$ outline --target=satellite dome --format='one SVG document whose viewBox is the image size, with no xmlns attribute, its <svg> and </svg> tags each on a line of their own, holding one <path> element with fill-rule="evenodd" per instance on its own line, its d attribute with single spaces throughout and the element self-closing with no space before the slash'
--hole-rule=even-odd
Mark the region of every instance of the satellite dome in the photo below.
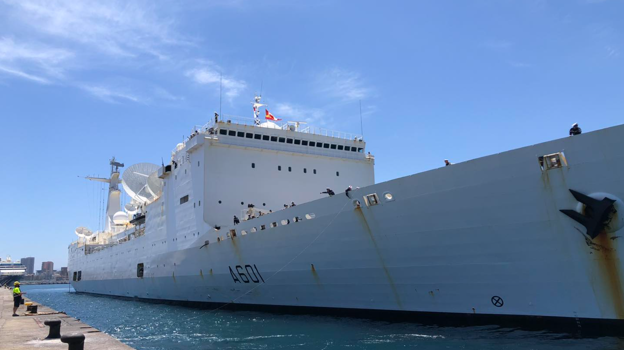
<svg viewBox="0 0 624 350">
<path fill-rule="evenodd" d="M 122 225 L 128 223 L 128 215 L 127 213 L 122 211 L 117 211 L 113 216 L 113 222 L 117 225 Z"/>
<path fill-rule="evenodd" d="M 75 234 L 80 237 L 83 237 L 92 235 L 92 231 L 85 227 L 79 227 L 75 230 Z"/>
<path fill-rule="evenodd" d="M 125 204 L 124 208 L 129 215 L 131 215 L 135 214 L 138 210 L 137 206 L 133 203 L 132 202 L 130 203 Z"/>
<path fill-rule="evenodd" d="M 273 129 L 282 129 L 280 126 L 275 123 L 270 121 L 267 121 L 262 123 L 258 126 L 261 127 Z"/>
</svg>

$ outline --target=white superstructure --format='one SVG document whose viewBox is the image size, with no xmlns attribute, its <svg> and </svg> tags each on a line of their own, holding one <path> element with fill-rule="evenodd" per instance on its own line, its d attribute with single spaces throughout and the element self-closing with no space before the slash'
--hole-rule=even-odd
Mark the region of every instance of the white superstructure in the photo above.
<svg viewBox="0 0 624 350">
<path fill-rule="evenodd" d="M 196 129 L 191 138 L 175 147 L 169 164 L 144 168 L 154 172 L 120 176 L 134 200 L 122 210 L 119 205 L 119 163 L 112 161 L 110 184 L 107 230 L 93 234 L 79 229 L 81 238 L 69 247 L 69 271 L 76 291 L 139 298 L 270 307 L 294 307 L 338 310 L 371 310 L 426 315 L 461 315 L 472 319 L 487 316 L 569 320 L 571 325 L 612 323 L 624 319 L 624 298 L 620 256 L 622 241 L 624 184 L 624 125 L 518 149 L 382 183 L 374 183 L 374 159 L 360 136 L 316 130 L 298 123 L 244 122 L 225 118 Z M 320 193 L 329 188 L 337 193 L 332 197 Z M 241 221 L 234 226 L 234 215 Z"/>
<path fill-rule="evenodd" d="M 12 286 L 13 282 L 21 280 L 26 273 L 26 266 L 22 265 L 20 261 L 13 261 L 10 256 L 4 260 L 0 259 L 0 286 Z"/>
</svg>

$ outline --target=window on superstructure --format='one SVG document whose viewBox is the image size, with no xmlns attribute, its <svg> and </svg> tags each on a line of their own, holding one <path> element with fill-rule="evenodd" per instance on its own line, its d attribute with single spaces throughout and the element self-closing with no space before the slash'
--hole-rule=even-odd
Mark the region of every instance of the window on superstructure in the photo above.
<svg viewBox="0 0 624 350">
<path fill-rule="evenodd" d="M 330 148 L 335 150 L 337 147 L 335 144 L 331 144 Z"/>
<path fill-rule="evenodd" d="M 281 166 L 278 166 L 278 171 L 281 171 Z"/>
<path fill-rule="evenodd" d="M 73 272 L 73 281 L 77 281 L 77 272 Z"/>
<path fill-rule="evenodd" d="M 344 150 L 346 151 L 350 151 L 350 148 L 352 147 L 348 146 L 344 146 Z"/>
<path fill-rule="evenodd" d="M 262 138 L 262 135 L 260 134 L 255 134 L 254 137 L 254 139 L 259 140 L 263 139 Z"/>
<path fill-rule="evenodd" d="M 317 142 L 316 145 L 317 148 L 322 148 L 323 147 L 323 143 L 319 142 Z"/>
<path fill-rule="evenodd" d="M 313 169 L 313 174 L 317 174 L 317 173 L 316 169 Z"/>
<path fill-rule="evenodd" d="M 184 204 L 184 203 L 188 202 L 189 198 L 189 195 L 186 195 L 180 198 L 180 204 Z"/>
<path fill-rule="evenodd" d="M 270 136 L 268 135 L 262 135 L 262 140 L 267 141 L 271 140 L 270 139 Z"/>
<path fill-rule="evenodd" d="M 358 151 L 357 150 L 357 148 L 355 147 L 351 147 L 351 151 L 354 152 Z"/>
<path fill-rule="evenodd" d="M 231 136 L 236 136 L 236 131 L 232 130 L 229 130 L 228 135 Z"/>
<path fill-rule="evenodd" d="M 310 141 L 309 144 L 310 147 L 315 147 L 315 142 L 314 141 Z"/>
<path fill-rule="evenodd" d="M 278 141 L 278 142 L 283 143 L 285 143 L 285 138 L 284 137 L 280 137 Z"/>
<path fill-rule="evenodd" d="M 226 129 L 220 129 L 219 132 L 221 135 L 226 135 L 228 134 L 228 130 Z"/>
<path fill-rule="evenodd" d="M 137 277 L 139 278 L 143 278 L 144 274 L 144 263 L 140 263 L 138 264 L 137 265 Z"/>
<path fill-rule="evenodd" d="M 291 172 L 292 170 L 292 168 L 290 167 L 288 167 L 288 171 Z"/>
<path fill-rule="evenodd" d="M 251 167 L 254 168 L 255 168 L 255 163 L 251 163 Z"/>
<path fill-rule="evenodd" d="M 246 138 L 251 139 L 253 138 L 253 134 L 251 133 L 246 133 Z"/>
<path fill-rule="evenodd" d="M 244 137 L 245 135 L 245 133 L 240 131 L 238 132 L 237 133 L 237 137 Z"/>
<path fill-rule="evenodd" d="M 361 153 L 363 153 L 364 149 L 362 148 L 358 148 L 358 152 Z"/>
<path fill-rule="evenodd" d="M 326 149 L 330 148 L 330 145 L 328 143 L 324 143 L 323 147 Z"/>
<path fill-rule="evenodd" d="M 288 144 L 292 144 L 293 143 L 293 139 L 289 138 L 287 138 L 286 143 Z"/>
<path fill-rule="evenodd" d="M 277 136 L 271 136 L 270 139 L 270 141 L 275 142 L 277 142 Z"/>
<path fill-rule="evenodd" d="M 303 173 L 307 173 L 307 169 L 305 167 L 303 170 Z"/>
<path fill-rule="evenodd" d="M 302 140 L 301 143 L 302 146 L 308 146 L 308 141 L 306 140 Z"/>
<path fill-rule="evenodd" d="M 295 139 L 294 142 L 295 145 L 300 145 L 301 144 L 301 140 Z"/>
<path fill-rule="evenodd" d="M 78 271 L 77 280 L 77 281 L 81 281 L 81 271 Z"/>
<path fill-rule="evenodd" d="M 338 170 L 336 173 L 336 176 L 340 176 Z"/>
</svg>

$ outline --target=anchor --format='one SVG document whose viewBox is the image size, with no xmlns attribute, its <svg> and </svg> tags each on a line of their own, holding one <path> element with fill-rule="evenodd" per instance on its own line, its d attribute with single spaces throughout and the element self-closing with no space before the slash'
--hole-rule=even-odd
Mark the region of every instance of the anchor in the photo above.
<svg viewBox="0 0 624 350">
<path fill-rule="evenodd" d="M 598 236 L 609 222 L 610 220 L 609 215 L 616 212 L 614 205 L 615 201 L 605 196 L 602 200 L 595 199 L 576 191 L 570 189 L 570 191 L 576 200 L 586 205 L 585 206 L 584 215 L 574 210 L 565 209 L 560 211 L 574 220 L 585 226 L 587 233 L 591 238 L 592 240 Z"/>
</svg>

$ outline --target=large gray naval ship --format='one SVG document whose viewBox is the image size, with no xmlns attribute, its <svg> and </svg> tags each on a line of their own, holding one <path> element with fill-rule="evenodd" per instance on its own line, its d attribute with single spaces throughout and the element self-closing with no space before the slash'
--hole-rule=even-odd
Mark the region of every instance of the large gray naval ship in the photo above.
<svg viewBox="0 0 624 350">
<path fill-rule="evenodd" d="M 130 166 L 121 175 L 122 164 L 112 159 L 110 177 L 93 180 L 109 183 L 106 229 L 96 233 L 84 227 L 77 228 L 78 240 L 69 246 L 70 283 L 79 292 L 145 299 L 241 308 L 386 316 L 420 321 L 544 325 L 619 333 L 624 329 L 623 267 L 620 255 L 624 254 L 624 126 L 617 126 L 496 154 L 380 183 L 374 182 L 374 160 L 362 137 L 289 123 L 222 118 L 195 129 L 190 139 L 176 146 L 169 161 L 161 166 L 143 163 Z M 122 187 L 133 200 L 122 208 L 119 200 Z"/>
</svg>

